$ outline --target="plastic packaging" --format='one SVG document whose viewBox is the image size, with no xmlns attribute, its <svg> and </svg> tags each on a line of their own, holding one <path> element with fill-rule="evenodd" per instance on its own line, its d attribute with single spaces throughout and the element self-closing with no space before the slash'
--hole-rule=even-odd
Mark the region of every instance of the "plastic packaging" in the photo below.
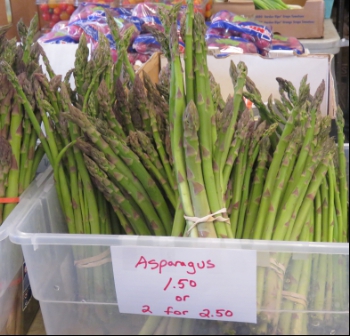
<svg viewBox="0 0 350 336">
<path fill-rule="evenodd" d="M 151 55 L 146 53 L 147 54 L 135 53 L 130 53 L 132 52 L 128 53 L 128 58 L 131 64 L 134 65 L 138 61 L 142 63 L 145 63 L 150 59 Z"/>
<path fill-rule="evenodd" d="M 107 5 L 101 5 L 103 4 L 98 5 L 90 3 L 82 3 L 73 14 L 69 20 L 69 24 L 73 24 L 80 25 L 84 24 L 86 22 L 91 22 L 96 21 L 102 18 L 105 18 L 106 14 L 105 13 L 105 9 L 110 7 Z"/>
<path fill-rule="evenodd" d="M 157 52 L 161 51 L 161 47 L 160 43 L 156 40 L 154 36 L 150 34 L 142 34 L 136 38 L 132 46 L 132 47 L 137 53 L 144 54 L 154 54 L 152 53 Z"/>
<path fill-rule="evenodd" d="M 112 265 L 110 261 L 97 267 L 78 269 L 75 265 L 77 251 L 88 258 L 103 253 L 111 246 L 150 246 L 159 248 L 172 246 L 175 250 L 184 247 L 202 250 L 205 255 L 209 255 L 211 249 L 252 250 L 257 251 L 257 267 L 262 270 L 270 269 L 270 259 L 288 256 L 294 262 L 308 263 L 310 260 L 314 266 L 321 270 L 324 261 L 328 259 L 334 261 L 331 268 L 324 274 L 320 274 L 312 268 L 310 291 L 317 290 L 317 283 L 327 281 L 327 275 L 332 272 L 334 281 L 339 273 L 344 276 L 342 285 L 336 289 L 341 292 L 345 302 L 340 306 L 334 305 L 327 310 L 323 308 L 311 312 L 308 306 L 300 310 L 300 305 L 294 303 L 288 311 L 266 309 L 273 316 L 286 317 L 297 316 L 303 320 L 310 333 L 319 335 L 340 334 L 348 334 L 349 322 L 348 302 L 349 278 L 348 266 L 349 260 L 349 245 L 336 243 L 285 242 L 273 241 L 260 241 L 221 239 L 209 239 L 166 237 L 155 237 L 67 234 L 65 220 L 60 208 L 52 177 L 43 184 L 41 193 L 31 203 L 29 207 L 19 205 L 16 209 L 17 222 L 10 230 L 10 241 L 21 245 L 26 258 L 34 296 L 39 299 L 47 334 L 92 334 L 99 335 L 116 334 L 133 335 L 138 334 L 149 316 L 120 313 L 115 289 Z M 222 334 L 233 332 L 238 324 L 224 323 L 217 321 L 189 320 L 169 317 L 169 321 L 182 323 L 186 321 L 193 329 L 191 335 Z M 98 285 L 94 281 L 93 274 L 103 274 L 103 290 L 99 291 L 90 290 Z M 315 314 L 322 317 L 320 324 L 314 326 L 311 322 Z M 241 323 L 239 331 L 244 335 L 247 325 Z M 154 317 L 153 324 L 159 325 L 160 318 Z M 90 289 L 84 292 L 84 288 Z"/>
<path fill-rule="evenodd" d="M 241 37 L 254 43 L 260 52 L 268 51 L 271 45 L 272 41 L 272 31 L 271 27 L 254 22 L 253 22 L 248 19 L 238 15 L 236 15 L 226 10 L 222 10 L 224 11 L 220 11 L 213 16 L 211 26 L 210 24 L 210 29 L 215 29 L 219 35 L 224 36 L 236 36 Z"/>
<path fill-rule="evenodd" d="M 206 34 L 206 42 L 209 50 L 216 50 L 214 49 L 220 50 L 220 53 L 258 53 L 258 50 L 254 43 L 242 38 L 236 37 L 223 38 L 223 37 L 216 35 L 210 35 Z"/>
<path fill-rule="evenodd" d="M 271 49 L 272 50 L 289 50 L 293 51 L 299 55 L 304 54 L 305 50 L 304 47 L 301 42 L 297 39 L 293 37 L 286 37 L 279 35 L 274 35 L 272 40 Z"/>
<path fill-rule="evenodd" d="M 38 41 L 42 43 L 61 44 L 74 43 L 78 43 L 83 30 L 81 27 L 74 25 L 69 25 L 67 21 L 61 21 L 56 23 L 50 32 L 40 37 Z"/>
<path fill-rule="evenodd" d="M 145 26 L 151 26 L 161 31 L 164 31 L 164 28 L 159 17 L 158 16 L 158 10 L 159 6 L 164 6 L 166 5 L 155 3 L 141 3 L 137 5 L 136 5 L 132 11 L 131 13 L 133 17 L 135 17 L 139 18 L 142 22 L 142 30 L 143 32 L 147 32 L 147 30 Z"/>
<path fill-rule="evenodd" d="M 92 52 L 97 48 L 99 39 L 99 33 L 103 33 L 107 38 L 110 44 L 111 55 L 114 62 L 117 60 L 117 54 L 115 42 L 111 33 L 108 25 L 106 21 L 100 20 L 100 22 L 87 22 L 81 26 L 81 27 L 86 35 L 87 39 L 92 45 Z M 139 34 L 139 32 L 135 26 L 135 25 L 120 18 L 115 18 L 120 30 L 120 36 L 122 37 L 128 29 L 133 29 L 133 34 L 130 41 L 130 45 L 129 49 L 131 50 L 132 43 Z"/>
<path fill-rule="evenodd" d="M 37 3 L 39 16 L 41 30 L 44 32 L 48 32 L 57 22 L 69 20 L 71 16 L 76 9 L 74 0 L 36 0 L 36 5 Z"/>
</svg>

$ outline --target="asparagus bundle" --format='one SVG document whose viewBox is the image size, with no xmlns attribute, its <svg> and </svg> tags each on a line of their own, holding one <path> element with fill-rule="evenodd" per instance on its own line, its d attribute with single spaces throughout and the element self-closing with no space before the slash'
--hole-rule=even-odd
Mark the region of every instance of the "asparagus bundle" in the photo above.
<svg viewBox="0 0 350 336">
<path fill-rule="evenodd" d="M 19 202 L 19 198 L 35 177 L 38 166 L 44 154 L 41 146 L 37 146 L 38 135 L 33 131 L 31 123 L 24 111 L 25 105 L 5 74 L 1 70 L 0 75 L 0 226 Z M 16 39 L 8 40 L 5 36 L 10 26 L 0 27 L 0 63 L 5 62 L 17 79 L 18 84 L 28 97 L 28 101 L 32 108 L 35 118 L 40 122 L 41 118 L 39 109 L 33 100 L 34 92 L 31 80 L 35 73 L 40 72 L 38 50 L 32 46 L 33 39 L 38 23 L 37 19 L 33 21 L 28 29 L 21 20 L 18 24 L 18 30 L 22 43 L 17 46 Z M 0 330 L 0 334 L 19 334 L 23 333 L 20 315 L 22 311 L 22 285 L 11 288 L 7 291 L 16 291 L 15 300 L 4 303 L 4 307 L 0 307 L 0 315 L 5 314 L 5 322 L 7 320 L 4 330 Z M 9 298 L 15 297 L 10 294 Z"/>
<path fill-rule="evenodd" d="M 175 27 L 171 30 L 170 43 L 172 53 L 169 121 L 175 173 L 177 177 L 179 193 L 187 220 L 187 225 L 184 234 L 196 237 L 229 237 L 273 240 L 341 242 L 347 242 L 347 189 L 344 178 L 345 170 L 343 139 L 342 111 L 338 111 L 339 145 L 337 150 L 334 140 L 329 138 L 330 118 L 320 116 L 319 109 L 325 89 L 323 82 L 312 97 L 306 76 L 302 79 L 298 93 L 289 81 L 277 77 L 281 96 L 274 108 L 271 96 L 267 106 L 263 103 L 260 93 L 248 76 L 246 67 L 242 62 L 236 67 L 232 62 L 230 72 L 234 88 L 234 96 L 229 98 L 223 111 L 213 108 L 204 44 L 200 35 L 203 25 L 200 16 L 193 15 L 189 2 L 186 25 L 187 43 L 194 46 L 193 50 L 187 47 L 185 57 L 185 79 L 182 72 L 180 59 L 177 49 L 177 37 Z M 330 326 L 334 322 L 329 315 L 325 323 L 322 314 L 317 314 L 308 320 L 307 314 L 299 314 L 297 319 L 291 314 L 285 314 L 281 318 L 277 312 L 285 305 L 296 304 L 295 297 L 299 298 L 296 310 L 306 310 L 312 307 L 315 311 L 346 310 L 346 305 L 333 282 L 335 277 L 338 284 L 347 282 L 347 275 L 334 266 L 335 260 L 294 262 L 285 254 L 275 256 L 269 269 L 259 269 L 258 290 L 259 326 L 250 328 L 252 333 L 306 333 L 316 326 Z M 259 110 L 260 119 L 256 120 L 245 106 L 243 96 L 252 101 Z M 322 200 L 321 189 L 325 189 L 323 204 L 327 204 L 329 210 L 323 215 L 320 207 Z M 298 279 L 292 291 L 288 290 L 289 282 L 285 275 Z M 328 276 L 312 279 L 317 273 L 326 274 L 328 268 Z M 317 293 L 312 293 L 315 288 L 319 288 Z M 237 332 L 237 326 L 230 330 Z M 227 217 L 231 219 L 227 227 Z M 264 313 L 271 310 L 277 313 Z M 299 268 L 295 272 L 296 263 Z M 316 273 L 311 272 L 313 266 Z"/>
<path fill-rule="evenodd" d="M 37 168 L 43 155 L 42 147 L 37 147 L 37 136 L 32 130 L 31 122 L 23 112 L 24 108 L 23 103 L 4 73 L 0 73 L 0 225 L 8 216 L 18 202 L 18 198 L 29 185 L 35 176 Z M 35 117 L 40 121 L 40 113 L 33 99 L 33 88 L 31 84 L 31 78 L 35 72 L 39 71 L 38 58 L 39 56 L 37 50 L 32 45 L 33 37 L 37 27 L 37 20 L 33 20 L 28 30 L 21 21 L 19 24 L 19 31 L 22 41 L 22 45 L 16 46 L 16 40 L 6 40 L 5 35 L 9 27 L 7 26 L 0 28 L 0 62 L 6 62 L 18 78 L 18 82 L 22 89 L 27 95 L 34 112 Z"/>
</svg>

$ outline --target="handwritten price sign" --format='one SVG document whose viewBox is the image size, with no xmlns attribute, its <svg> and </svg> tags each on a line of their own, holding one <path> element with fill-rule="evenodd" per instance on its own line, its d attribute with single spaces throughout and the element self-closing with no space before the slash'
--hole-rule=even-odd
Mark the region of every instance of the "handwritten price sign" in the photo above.
<svg viewBox="0 0 350 336">
<path fill-rule="evenodd" d="M 175 317 L 256 323 L 256 252 L 245 250 L 157 247 L 129 247 L 117 246 L 111 248 L 112 261 L 119 309 L 121 313 L 141 314 L 146 315 Z"/>
</svg>

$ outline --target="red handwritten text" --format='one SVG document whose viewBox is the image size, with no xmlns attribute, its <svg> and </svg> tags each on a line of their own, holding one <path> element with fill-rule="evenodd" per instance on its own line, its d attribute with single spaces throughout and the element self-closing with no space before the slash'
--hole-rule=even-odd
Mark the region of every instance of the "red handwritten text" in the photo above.
<svg viewBox="0 0 350 336">
<path fill-rule="evenodd" d="M 199 314 L 200 317 L 205 318 L 213 318 L 227 317 L 233 317 L 234 313 L 230 310 L 220 309 L 216 309 L 216 311 L 214 312 L 212 312 L 208 309 L 202 309 L 204 310 L 200 313 Z"/>
<path fill-rule="evenodd" d="M 184 316 L 189 312 L 186 310 L 181 311 L 179 310 L 173 310 L 175 309 L 171 306 L 168 306 L 166 310 L 163 312 L 166 313 L 168 315 L 175 315 L 180 316 Z"/>
<path fill-rule="evenodd" d="M 186 284 L 190 287 L 197 287 L 197 283 L 193 280 L 187 279 L 179 279 L 176 284 L 178 286 L 173 286 L 173 288 L 175 288 L 184 289 Z M 166 291 L 168 289 L 172 282 L 173 278 L 169 278 L 169 279 L 166 285 L 163 290 Z"/>
<path fill-rule="evenodd" d="M 197 273 L 197 270 L 206 269 L 211 269 L 216 267 L 214 263 L 210 260 L 197 262 L 171 261 L 165 260 L 165 259 L 158 261 L 154 259 L 147 260 L 144 256 L 141 256 L 138 262 L 136 263 L 135 268 L 142 267 L 145 269 L 149 268 L 152 270 L 157 270 L 162 275 L 162 270 L 166 267 L 184 267 L 187 273 L 192 275 Z"/>
</svg>

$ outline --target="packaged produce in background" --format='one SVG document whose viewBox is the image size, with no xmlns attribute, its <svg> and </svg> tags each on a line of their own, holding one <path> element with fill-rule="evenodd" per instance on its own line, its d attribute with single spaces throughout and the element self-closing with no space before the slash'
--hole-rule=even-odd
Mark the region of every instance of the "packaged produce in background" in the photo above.
<svg viewBox="0 0 350 336">
<path fill-rule="evenodd" d="M 284 37 L 280 35 L 274 34 L 272 40 L 271 46 L 270 49 L 273 50 L 295 51 L 295 53 L 300 55 L 304 54 L 305 50 L 304 46 L 301 43 L 298 39 L 291 37 Z"/>
<path fill-rule="evenodd" d="M 42 32 L 50 32 L 54 25 L 60 21 L 65 21 L 69 20 L 72 14 L 76 10 L 75 4 L 75 0 L 36 0 L 36 4 L 37 4 L 40 21 L 40 25 Z"/>
<path fill-rule="evenodd" d="M 214 15 L 211 21 L 210 29 L 214 29 L 219 31 L 220 35 L 227 36 L 238 36 L 253 42 L 258 49 L 260 53 L 267 53 L 271 45 L 272 39 L 272 27 L 253 22 L 251 20 L 228 11 L 220 11 Z"/>
<path fill-rule="evenodd" d="M 214 35 L 206 34 L 206 41 L 209 51 L 215 50 L 219 50 L 221 54 L 222 53 L 258 53 L 258 50 L 254 43 L 253 43 L 248 40 L 238 37 L 234 37 L 232 36 L 228 38 L 224 38 L 218 35 Z"/>
</svg>

